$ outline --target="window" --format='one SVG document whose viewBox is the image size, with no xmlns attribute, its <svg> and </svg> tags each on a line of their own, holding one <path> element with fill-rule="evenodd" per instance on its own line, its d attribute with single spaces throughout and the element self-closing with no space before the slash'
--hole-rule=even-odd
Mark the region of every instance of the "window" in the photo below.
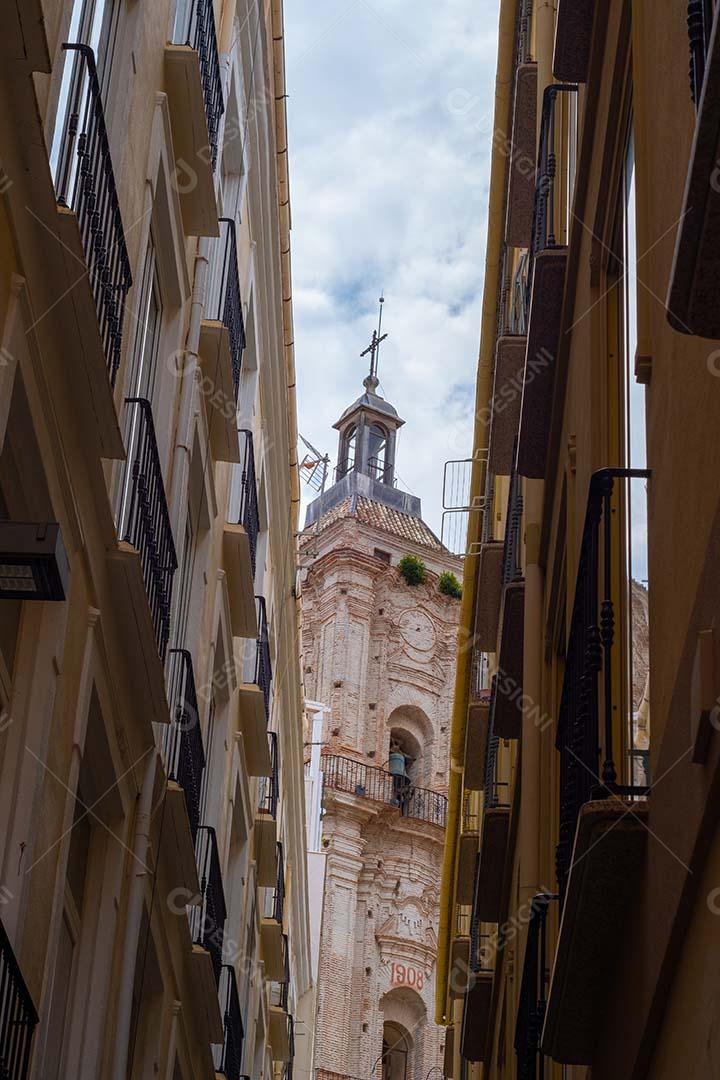
<svg viewBox="0 0 720 1080">
<path fill-rule="evenodd" d="M 154 393 L 163 309 L 159 280 L 154 240 L 151 232 L 142 274 L 133 357 L 133 370 L 130 396 L 143 397 L 152 401 Z"/>
<path fill-rule="evenodd" d="M 103 102 L 107 99 L 119 37 L 120 27 L 121 0 L 75 0 L 66 39 L 69 44 L 81 43 L 90 46 L 94 54 Z M 58 163 L 65 158 L 64 148 L 68 130 L 68 114 L 71 102 L 79 102 L 81 109 L 86 109 L 89 98 L 89 84 L 84 68 L 77 67 L 69 59 L 73 54 L 66 51 L 63 55 L 63 63 L 57 110 L 50 154 L 51 171 L 57 188 L 58 174 Z M 77 163 L 76 159 L 72 164 L 73 172 L 70 183 L 63 185 L 65 190 L 71 190 Z"/>
<path fill-rule="evenodd" d="M 178 604 L 175 622 L 175 648 L 186 648 L 192 588 L 196 546 L 192 511 L 189 506 L 185 524 L 185 536 L 180 569 L 180 586 L 178 596 Z"/>
<path fill-rule="evenodd" d="M 374 557 L 379 560 L 388 565 L 390 565 L 391 561 L 391 555 L 390 553 L 378 548 L 375 548 L 373 554 Z"/>
<path fill-rule="evenodd" d="M 146 909 L 144 908 L 134 970 L 134 976 L 131 1023 L 126 1074 L 128 1079 L 143 1080 L 147 1077 L 156 1076 L 159 1070 L 162 1021 L 163 987 L 162 976 Z"/>
<path fill-rule="evenodd" d="M 200 823 L 207 823 L 208 803 L 208 785 L 212 771 L 214 735 L 216 705 L 215 694 L 211 693 L 206 730 L 204 734 L 204 747 L 206 764 L 202 777 L 200 801 Z"/>
<path fill-rule="evenodd" d="M 77 967 L 77 948 L 82 929 L 83 903 L 92 829 L 91 820 L 84 810 L 85 799 L 79 790 L 76 802 L 68 860 L 63 911 L 51 993 L 43 1077 L 47 1080 L 57 1080 L 64 1075 L 64 1052 L 67 1034 L 70 1028 Z"/>
<path fill-rule="evenodd" d="M 256 328 L 253 291 L 251 286 L 248 291 L 248 300 L 244 307 L 245 346 L 243 351 L 237 407 L 238 423 L 239 428 L 252 429 L 258 383 L 258 346 Z"/>
<path fill-rule="evenodd" d="M 0 447 L 0 519 L 19 521 L 51 521 L 55 518 L 39 447 L 20 365 L 16 365 L 6 426 Z M 0 603 L 0 682 L 3 697 L 9 700 L 13 673 L 21 631 L 23 602 L 6 599 Z"/>
</svg>

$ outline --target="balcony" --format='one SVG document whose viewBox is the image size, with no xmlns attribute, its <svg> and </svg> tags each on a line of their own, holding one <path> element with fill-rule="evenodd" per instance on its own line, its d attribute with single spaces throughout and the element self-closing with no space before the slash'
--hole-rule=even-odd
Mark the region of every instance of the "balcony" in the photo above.
<svg viewBox="0 0 720 1080">
<path fill-rule="evenodd" d="M 462 905 L 468 905 L 472 903 L 473 891 L 480 834 L 478 813 L 472 809 L 472 797 L 466 794 L 464 800 L 459 845 L 457 869 L 456 902 Z"/>
<path fill-rule="evenodd" d="M 495 476 L 508 476 L 513 472 L 523 386 L 527 338 L 523 335 L 504 335 L 498 339 L 496 349 L 488 470 Z"/>
<path fill-rule="evenodd" d="M 451 941 L 450 958 L 449 991 L 451 1000 L 458 1000 L 464 997 L 468 990 L 470 982 L 470 939 L 469 934 L 460 934 L 456 932 Z"/>
<path fill-rule="evenodd" d="M 466 790 L 471 791 L 481 791 L 484 786 L 484 769 L 488 729 L 490 702 L 490 690 L 482 690 L 478 695 L 471 698 L 468 708 L 465 749 L 463 783 Z"/>
<path fill-rule="evenodd" d="M 85 44 L 63 43 L 64 65 L 62 77 L 62 98 L 50 157 L 58 205 L 58 234 L 63 250 L 66 282 L 74 282 L 60 313 L 67 321 L 68 340 L 76 342 L 67 352 L 68 380 L 82 422 L 92 434 L 100 457 L 124 459 L 125 451 L 112 392 L 121 360 L 126 296 L 133 283 L 106 128 L 100 87 L 93 51 Z M 78 269 L 85 269 L 79 280 Z"/>
<path fill-rule="evenodd" d="M 171 721 L 169 725 L 156 725 L 156 735 L 167 778 L 165 821 L 163 829 L 163 849 L 172 852 L 172 863 L 178 880 L 192 895 L 200 892 L 195 859 L 195 847 L 200 820 L 200 804 L 203 773 L 206 765 L 191 654 L 185 650 L 170 650 L 168 680 L 170 689 Z"/>
<path fill-rule="evenodd" d="M 242 680 L 239 690 L 239 717 L 248 771 L 251 776 L 269 776 L 271 765 L 266 734 L 270 715 L 272 674 L 269 640 L 269 631 L 264 597 L 256 596 L 255 601 L 257 635 L 254 641 L 246 641 L 242 661 Z"/>
<path fill-rule="evenodd" d="M 720 131 L 717 120 L 720 97 L 720 41 L 717 34 L 720 9 L 716 4 L 714 15 L 712 0 L 690 0 L 688 7 L 691 95 L 697 111 L 695 129 L 675 250 L 667 304 L 668 320 L 675 330 L 717 340 L 720 336 L 720 293 L 718 289 L 720 270 L 717 223 L 720 212 L 720 186 L 718 182 L 718 161 L 720 157 Z"/>
<path fill-rule="evenodd" d="M 294 1059 L 294 1027 L 293 1018 L 288 1011 L 290 978 L 289 963 L 289 951 L 286 946 L 285 950 L 283 978 L 271 984 L 268 1023 L 268 1035 L 274 1062 L 287 1063 Z"/>
<path fill-rule="evenodd" d="M 514 1041 L 517 1063 L 517 1080 L 537 1080 L 539 1063 L 541 1067 L 540 1076 L 544 1075 L 544 1062 L 539 1062 L 540 1048 L 540 1039 L 546 1011 L 546 926 L 549 903 L 558 897 L 538 893 L 532 900 L 523 965 Z"/>
<path fill-rule="evenodd" d="M 531 263 L 528 273 L 528 306 L 529 314 L 526 361 L 521 412 L 517 467 L 521 475 L 532 478 L 544 478 L 553 400 L 555 372 L 560 333 L 568 247 L 557 244 L 556 236 L 556 204 L 559 188 L 554 187 L 557 168 L 556 145 L 556 103 L 560 94 L 577 94 L 577 87 L 569 84 L 553 84 L 544 91 L 537 173 L 536 177 L 531 248 Z"/>
<path fill-rule="evenodd" d="M 582 540 L 555 744 L 560 754 L 559 840 L 556 852 L 556 870 L 562 906 L 562 918 L 542 1043 L 545 1052 L 559 1062 L 590 1065 L 606 1002 L 612 993 L 613 959 L 622 945 L 632 901 L 641 876 L 646 836 L 647 788 L 619 783 L 614 754 L 624 717 L 629 716 L 624 681 L 629 662 L 625 632 L 616 633 L 615 603 L 623 588 L 624 568 L 617 550 L 617 531 L 630 480 L 649 478 L 646 470 L 604 469 L 592 476 Z"/>
<path fill-rule="evenodd" d="M 222 217 L 219 222 L 220 236 L 211 243 L 208 298 L 200 330 L 199 359 L 208 392 L 205 396 L 212 454 L 215 460 L 236 463 L 240 461 L 237 421 L 237 407 L 243 351 L 246 343 L 240 291 L 235 221 Z"/>
<path fill-rule="evenodd" d="M 509 246 L 520 248 L 529 248 L 532 230 L 535 181 L 537 121 L 537 63 L 519 63 L 516 76 L 512 129 L 512 136 L 509 171 L 506 230 L 506 241 Z"/>
<path fill-rule="evenodd" d="M 178 0 L 173 40 L 165 48 L 165 72 L 176 161 L 177 184 L 186 232 L 192 236 L 218 236 L 218 215 L 214 184 L 214 176 L 218 157 L 220 128 L 224 107 L 213 0 Z"/>
<path fill-rule="evenodd" d="M 499 754 L 499 738 L 494 732 L 494 719 L 491 705 L 486 761 L 486 770 L 480 851 L 478 863 L 478 886 L 475 899 L 477 918 L 483 922 L 498 922 L 502 898 L 502 891 L 509 831 L 510 813 L 509 782 L 504 779 L 500 769 Z"/>
<path fill-rule="evenodd" d="M 34 1030 L 38 1022 L 38 1015 L 26 985 L 12 947 L 3 925 L 0 920 L 0 1075 L 5 1080 L 24 1080 L 28 1077 L 31 1048 Z"/>
<path fill-rule="evenodd" d="M 209 1041 L 218 1044 L 223 1042 L 224 1035 L 218 999 L 218 993 L 223 963 L 224 930 L 227 913 L 215 830 L 207 826 L 199 826 L 196 843 L 196 858 L 199 882 L 199 905 L 187 909 L 193 948 L 192 956 L 194 976 L 192 981 L 196 991 L 198 1004 L 205 1017 L 210 1034 Z"/>
<path fill-rule="evenodd" d="M 521 562 L 521 531 L 523 512 L 523 502 L 520 476 L 514 470 L 510 482 L 503 549 L 502 592 L 498 654 L 498 672 L 493 681 L 491 707 L 495 734 L 503 738 L 516 739 L 520 737 L 522 726 L 522 700 L 524 649 L 524 607 L 525 585 Z"/>
<path fill-rule="evenodd" d="M 445 1029 L 445 1040 L 442 1071 L 446 1080 L 455 1080 L 454 1054 L 455 1048 L 455 1029 L 452 1025 Z"/>
<path fill-rule="evenodd" d="M 242 638 L 257 637 L 258 628 L 254 587 L 258 538 L 260 529 L 253 437 L 251 431 L 242 429 L 239 433 L 241 465 L 241 488 L 237 523 L 226 523 L 223 533 L 223 546 L 224 562 L 228 577 L 231 623 L 233 636 Z"/>
<path fill-rule="evenodd" d="M 553 74 L 560 82 L 577 83 L 587 82 L 596 0 L 559 0 L 557 14 L 553 62 Z"/>
<path fill-rule="evenodd" d="M 397 808 L 403 816 L 445 829 L 447 814 L 447 796 L 429 789 L 414 788 L 411 783 L 402 789 L 396 785 L 394 776 L 382 769 L 341 755 L 323 754 L 322 761 L 324 787 L 333 790 Z"/>
<path fill-rule="evenodd" d="M 284 863 L 282 844 L 276 843 L 276 881 L 273 889 L 267 891 L 260 929 L 262 957 L 264 964 L 266 978 L 270 981 L 282 981 L 285 966 L 285 954 L 286 944 L 283 932 L 284 906 L 285 898 Z"/>
<path fill-rule="evenodd" d="M 160 723 L 168 723 L 168 706 L 165 689 L 164 664 L 169 640 L 173 582 L 177 561 L 150 403 L 144 398 L 127 398 L 127 460 L 119 493 L 118 532 L 119 542 L 116 549 L 108 555 L 108 565 L 124 631 L 125 650 L 132 673 L 132 680 L 138 692 L 150 706 L 153 720 Z"/>
<path fill-rule="evenodd" d="M 497 646 L 501 598 L 502 594 L 502 573 L 503 543 L 489 540 L 481 545 L 474 636 L 474 647 L 480 651 L 495 653 Z"/>
<path fill-rule="evenodd" d="M 258 786 L 258 803 L 254 825 L 254 858 L 256 863 L 257 881 L 259 886 L 268 888 L 276 885 L 278 844 L 277 843 L 277 814 L 279 798 L 279 779 L 277 734 L 273 732 L 263 736 L 269 745 L 270 767 L 269 775 L 260 778 Z"/>
<path fill-rule="evenodd" d="M 224 1036 L 221 1051 L 215 1051 L 215 1071 L 229 1080 L 241 1080 L 244 1031 L 240 1007 L 235 968 L 231 965 L 223 965 L 221 973 L 219 992 L 223 1021 Z"/>
<path fill-rule="evenodd" d="M 461 1054 L 466 1061 L 479 1062 L 485 1061 L 491 1008 L 494 967 L 489 935 L 481 933 L 479 920 L 475 914 L 471 922 L 468 990 L 464 1002 L 461 1032 Z"/>
</svg>

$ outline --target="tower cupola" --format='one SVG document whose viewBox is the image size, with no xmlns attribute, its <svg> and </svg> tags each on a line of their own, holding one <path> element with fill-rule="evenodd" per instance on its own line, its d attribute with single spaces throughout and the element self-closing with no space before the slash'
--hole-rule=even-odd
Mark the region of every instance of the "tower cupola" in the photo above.
<svg viewBox="0 0 720 1080">
<path fill-rule="evenodd" d="M 397 432 L 405 423 L 396 410 L 379 392 L 378 366 L 380 346 L 388 335 L 382 333 L 382 316 L 384 299 L 381 295 L 378 327 L 373 333 L 370 345 L 361 353 L 361 357 L 369 357 L 369 372 L 363 380 L 363 392 L 343 413 L 333 426 L 338 432 L 338 456 L 333 485 L 307 507 L 306 526 L 314 523 L 325 512 L 347 499 L 363 498 L 387 506 L 414 517 L 421 517 L 420 498 L 398 489 L 396 469 Z"/>
<path fill-rule="evenodd" d="M 363 474 L 380 483 L 395 486 L 396 433 L 404 423 L 393 406 L 378 393 L 379 380 L 377 375 L 380 345 L 388 335 L 382 333 L 382 306 L 385 300 L 381 295 L 378 329 L 373 332 L 371 344 L 360 356 L 370 356 L 370 370 L 363 382 L 364 392 L 342 415 L 334 426 L 339 433 L 337 481 L 352 471 Z"/>
</svg>

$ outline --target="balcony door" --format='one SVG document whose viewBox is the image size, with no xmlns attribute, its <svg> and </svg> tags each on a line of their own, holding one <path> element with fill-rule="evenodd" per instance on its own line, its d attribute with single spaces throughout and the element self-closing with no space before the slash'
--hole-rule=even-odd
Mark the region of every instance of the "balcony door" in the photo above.
<svg viewBox="0 0 720 1080">
<path fill-rule="evenodd" d="M 163 309 L 153 236 L 150 234 L 141 279 L 135 330 L 131 373 L 127 397 L 145 399 L 152 405 L 155 392 L 159 349 L 161 336 Z M 140 419 L 137 406 L 126 406 L 125 423 L 125 441 L 127 456 L 118 497 L 117 525 L 119 539 L 124 538 L 131 503 L 132 465 L 140 433 Z"/>
<path fill-rule="evenodd" d="M 50 152 L 50 164 L 54 182 L 59 197 L 72 189 L 77 173 L 77 158 L 69 159 L 72 154 L 72 139 L 70 135 L 70 117 L 77 114 L 82 122 L 90 107 L 91 86 L 87 66 L 77 60 L 78 52 L 64 50 L 62 54 L 62 71 L 55 124 Z M 102 102 L 106 104 L 119 37 L 121 6 L 121 0 L 74 0 L 70 22 L 65 40 L 69 44 L 81 44 L 89 46 L 93 52 Z"/>
</svg>

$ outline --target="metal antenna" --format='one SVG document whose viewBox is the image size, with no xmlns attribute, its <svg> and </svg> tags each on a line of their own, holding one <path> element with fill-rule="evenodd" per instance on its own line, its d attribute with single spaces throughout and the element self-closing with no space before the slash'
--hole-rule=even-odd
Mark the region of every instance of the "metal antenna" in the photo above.
<svg viewBox="0 0 720 1080">
<path fill-rule="evenodd" d="M 381 342 L 386 339 L 388 335 L 381 333 L 383 306 L 385 299 L 383 294 L 379 299 L 380 304 L 378 326 L 377 330 L 373 332 L 371 343 L 361 354 L 361 358 L 370 355 L 370 373 L 367 382 L 371 383 L 374 389 L 378 384 L 377 372 L 378 368 L 380 346 Z"/>
<path fill-rule="evenodd" d="M 324 493 L 330 457 L 322 454 L 308 441 L 299 433 L 299 437 L 308 452 L 299 464 L 301 478 L 312 488 L 320 493 Z"/>
</svg>

